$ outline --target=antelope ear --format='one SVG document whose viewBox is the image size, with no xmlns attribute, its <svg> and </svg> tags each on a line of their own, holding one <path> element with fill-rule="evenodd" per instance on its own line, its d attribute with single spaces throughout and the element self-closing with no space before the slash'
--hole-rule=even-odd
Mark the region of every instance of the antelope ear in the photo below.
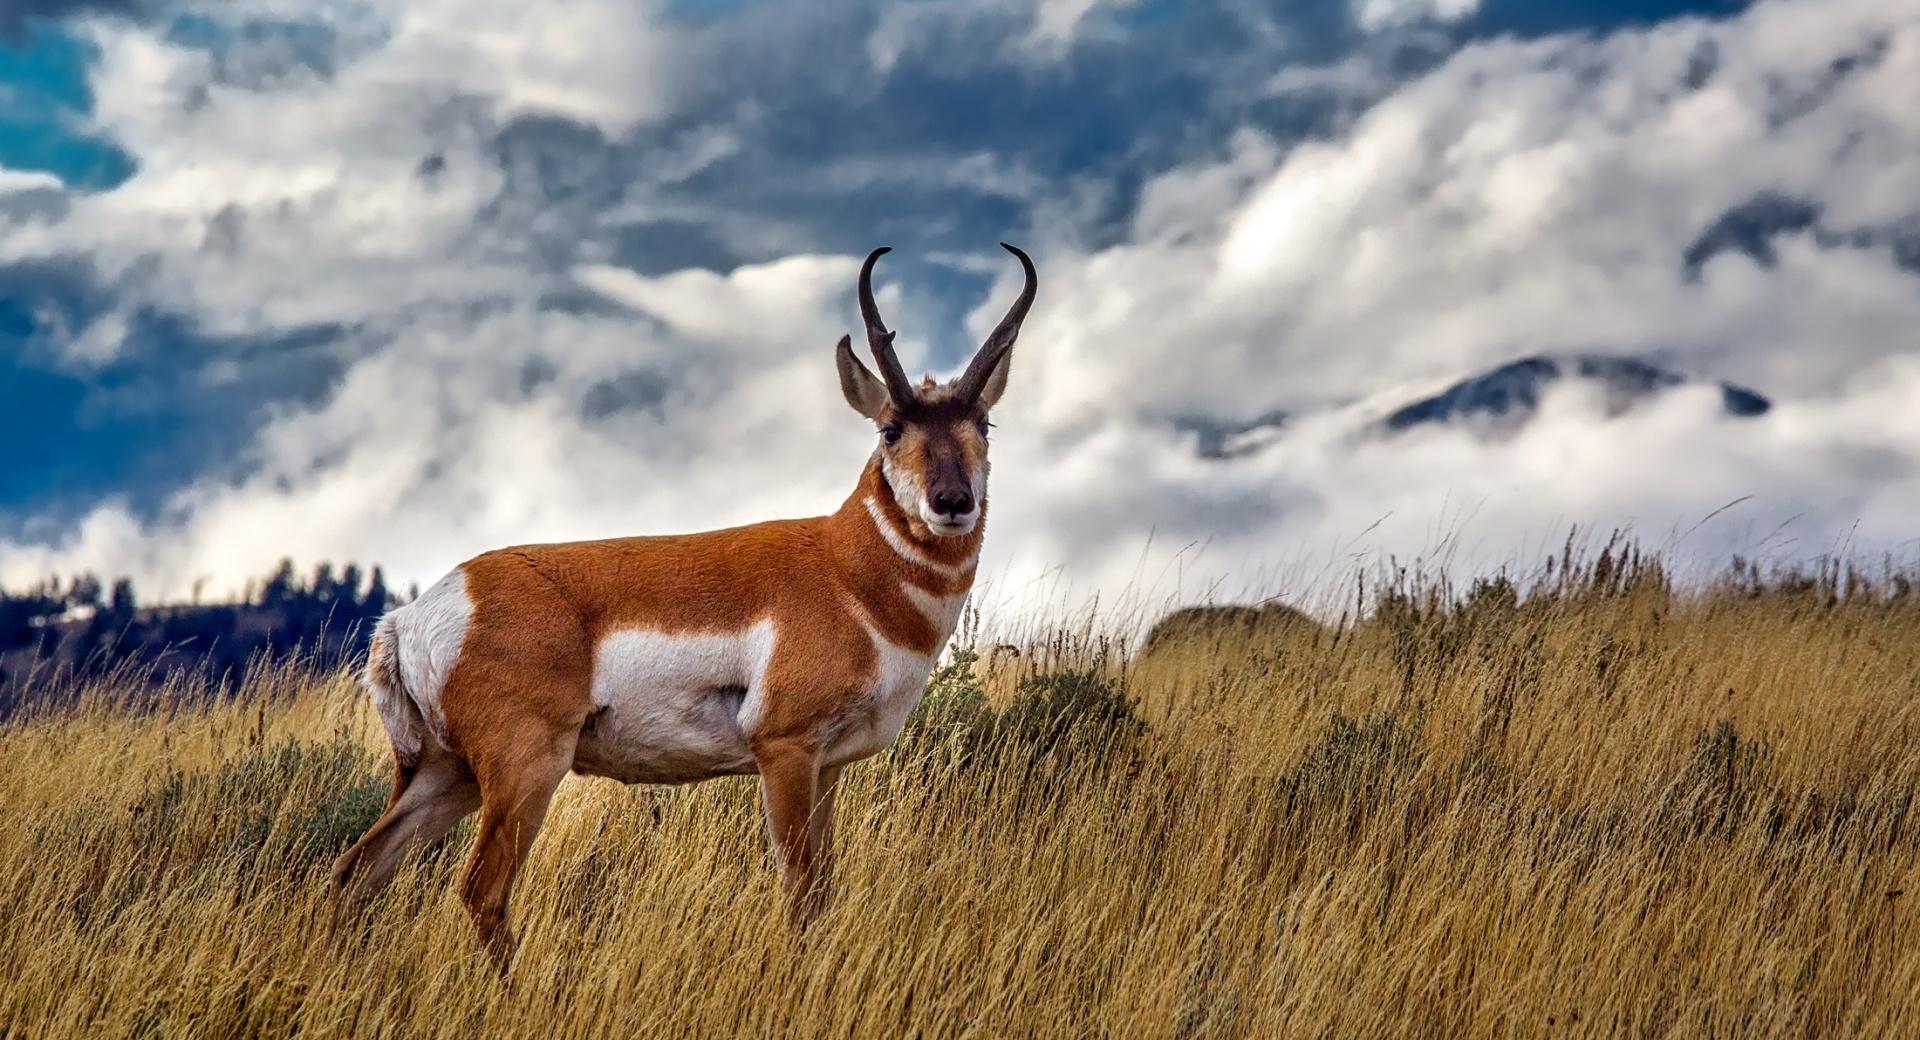
<svg viewBox="0 0 1920 1040">
<path fill-rule="evenodd" d="M 989 374 L 983 385 L 978 401 L 981 412 L 989 411 L 993 408 L 1006 390 L 1009 376 L 1013 351 L 1008 350 Z"/>
<path fill-rule="evenodd" d="M 847 403 L 857 412 L 870 419 L 877 419 L 890 400 L 887 388 L 852 352 L 850 336 L 842 336 L 836 347 L 836 362 L 842 391 Z"/>
</svg>

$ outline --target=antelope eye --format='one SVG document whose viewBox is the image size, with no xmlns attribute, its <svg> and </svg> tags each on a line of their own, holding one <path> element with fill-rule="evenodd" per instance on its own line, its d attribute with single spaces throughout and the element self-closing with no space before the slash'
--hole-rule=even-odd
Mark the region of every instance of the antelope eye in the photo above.
<svg viewBox="0 0 1920 1040">
<path fill-rule="evenodd" d="M 883 427 L 880 432 L 885 442 L 889 445 L 896 444 L 901 435 L 901 428 L 896 424 L 890 423 Z"/>
</svg>

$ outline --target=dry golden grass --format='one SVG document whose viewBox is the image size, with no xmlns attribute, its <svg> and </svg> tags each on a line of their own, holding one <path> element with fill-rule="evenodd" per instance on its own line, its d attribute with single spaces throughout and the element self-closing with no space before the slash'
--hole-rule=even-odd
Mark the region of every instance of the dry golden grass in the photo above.
<svg viewBox="0 0 1920 1040">
<path fill-rule="evenodd" d="M 1579 571 L 1517 604 L 1496 584 L 1450 609 L 1403 585 L 1356 625 L 1297 628 L 1273 640 L 1183 638 L 1129 664 L 1069 635 L 943 671 L 901 745 L 849 772 L 842 800 L 838 902 L 804 937 L 785 929 L 748 779 L 661 790 L 569 779 L 514 901 L 523 950 L 506 984 L 477 955 L 450 884 L 468 833 L 409 865 L 358 935 L 326 940 L 327 865 L 385 799 L 384 744 L 350 678 L 279 672 L 220 704 L 182 696 L 156 713 L 113 706 L 101 697 L 0 727 L 0 1030 L 6 1036 L 1418 1036 L 1892 1036 L 1920 1034 L 1920 818 L 1920 602 L 1912 595 L 1743 580 L 1677 594 L 1654 568 L 1616 563 Z"/>
</svg>

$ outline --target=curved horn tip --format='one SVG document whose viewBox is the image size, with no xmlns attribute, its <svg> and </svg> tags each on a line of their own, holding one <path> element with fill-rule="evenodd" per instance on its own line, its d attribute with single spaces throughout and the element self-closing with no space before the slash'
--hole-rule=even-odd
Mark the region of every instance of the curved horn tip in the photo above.
<svg viewBox="0 0 1920 1040">
<path fill-rule="evenodd" d="M 1037 276 L 1033 262 L 1026 252 L 1010 243 L 1000 242 L 1001 247 L 1014 256 L 1020 263 L 1029 285 L 1036 281 Z"/>
<path fill-rule="evenodd" d="M 879 366 L 890 396 L 898 406 L 914 399 L 914 391 L 900 364 L 892 346 L 895 334 L 886 328 L 875 300 L 872 288 L 872 272 L 878 257 L 890 251 L 889 247 L 880 247 L 871 252 L 863 263 L 858 280 L 857 297 L 871 352 Z"/>
</svg>

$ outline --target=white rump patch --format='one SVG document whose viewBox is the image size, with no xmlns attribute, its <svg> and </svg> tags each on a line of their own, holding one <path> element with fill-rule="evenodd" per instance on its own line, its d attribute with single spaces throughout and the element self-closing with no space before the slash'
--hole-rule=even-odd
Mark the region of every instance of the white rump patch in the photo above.
<svg viewBox="0 0 1920 1040">
<path fill-rule="evenodd" d="M 418 709 L 406 692 L 399 670 L 397 644 L 393 620 L 390 615 L 382 618 L 376 626 L 364 672 L 364 682 L 399 762 L 406 767 L 417 765 L 421 757 L 425 737 Z"/>
<path fill-rule="evenodd" d="M 442 697 L 447 680 L 460 655 L 473 613 L 473 605 L 467 593 L 467 577 L 462 569 L 453 570 L 414 601 L 389 613 L 397 646 L 399 673 L 407 696 L 412 698 L 430 734 L 444 748 L 452 747 L 442 708 Z"/>
</svg>

